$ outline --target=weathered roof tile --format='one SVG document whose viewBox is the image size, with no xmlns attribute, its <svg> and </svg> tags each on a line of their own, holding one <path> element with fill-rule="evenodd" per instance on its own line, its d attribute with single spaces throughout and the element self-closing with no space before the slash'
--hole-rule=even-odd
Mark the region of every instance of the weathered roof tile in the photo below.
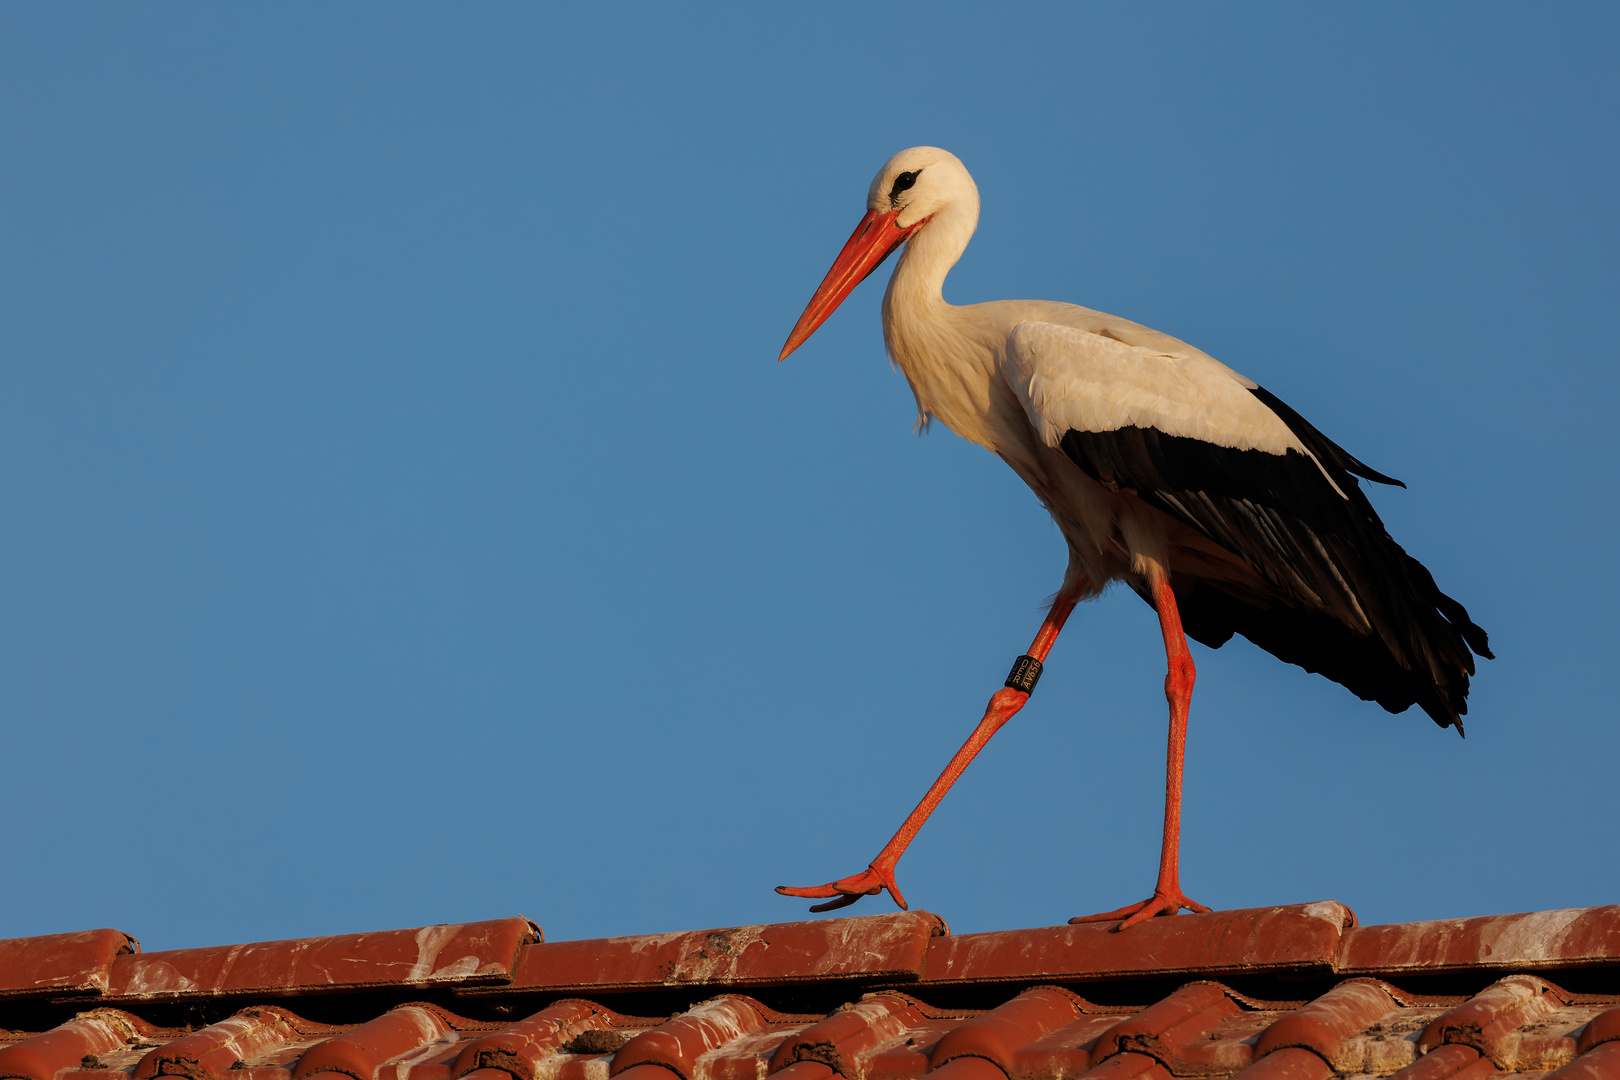
<svg viewBox="0 0 1620 1080">
<path fill-rule="evenodd" d="M 139 943 L 131 936 L 112 928 L 0 940 L 0 997 L 49 991 L 57 993 L 86 992 L 104 993 L 108 987 L 113 959 L 122 954 L 139 953 Z"/>
<path fill-rule="evenodd" d="M 1333 1076 L 1425 1080 L 1620 1080 L 1620 907 L 1360 929 L 1344 905 L 1325 903 L 1150 920 L 1126 933 L 1091 925 L 951 936 L 939 918 L 920 912 L 545 945 L 525 919 L 144 954 L 113 930 L 0 943 L 0 1080 L 722 1080 L 1328 1080 Z M 1543 973 L 1568 968 L 1580 992 L 1566 991 Z M 287 999 L 304 997 L 322 1023 L 288 1011 Z"/>
<path fill-rule="evenodd" d="M 108 1000 L 127 1001 L 184 997 L 265 994 L 285 995 L 387 986 L 416 987 L 504 982 L 510 979 L 520 946 L 540 939 L 539 927 L 519 917 L 463 924 L 449 924 L 410 929 L 125 955 L 115 958 L 105 996 Z"/>
</svg>

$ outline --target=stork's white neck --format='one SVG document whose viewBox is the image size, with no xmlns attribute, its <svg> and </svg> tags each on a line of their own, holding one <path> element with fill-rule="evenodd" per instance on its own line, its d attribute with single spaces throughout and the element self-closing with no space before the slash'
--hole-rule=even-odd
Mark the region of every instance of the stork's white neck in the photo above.
<svg viewBox="0 0 1620 1080">
<path fill-rule="evenodd" d="M 914 233 L 901 253 L 886 294 L 884 304 L 886 314 L 892 309 L 924 309 L 944 305 L 942 290 L 945 277 L 964 252 L 976 228 L 979 212 L 977 195 L 966 196 L 943 207 L 925 224 Z"/>
<path fill-rule="evenodd" d="M 887 352 L 909 382 L 918 405 L 920 427 L 935 416 L 964 438 L 994 448 L 984 424 L 990 407 L 988 382 L 994 363 L 994 351 L 964 309 L 946 303 L 942 294 L 943 280 L 964 252 L 978 222 L 977 194 L 948 203 L 914 233 L 901 254 L 883 301 L 883 325 Z"/>
</svg>

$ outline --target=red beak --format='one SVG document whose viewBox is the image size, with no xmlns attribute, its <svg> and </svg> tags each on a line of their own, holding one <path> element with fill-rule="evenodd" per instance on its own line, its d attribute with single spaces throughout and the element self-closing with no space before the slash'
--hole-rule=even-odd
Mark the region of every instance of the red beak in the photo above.
<svg viewBox="0 0 1620 1080">
<path fill-rule="evenodd" d="M 865 215 L 838 256 L 788 337 L 779 358 L 784 359 L 809 338 L 853 290 L 883 262 L 926 218 L 903 228 L 896 224 L 898 210 L 881 213 L 874 210 Z"/>
</svg>

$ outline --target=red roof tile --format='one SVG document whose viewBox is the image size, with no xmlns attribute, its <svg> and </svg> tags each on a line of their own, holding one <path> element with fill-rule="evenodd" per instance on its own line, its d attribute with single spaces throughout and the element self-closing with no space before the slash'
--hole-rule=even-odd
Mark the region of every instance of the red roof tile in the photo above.
<svg viewBox="0 0 1620 1080">
<path fill-rule="evenodd" d="M 932 939 L 947 932 L 943 921 L 928 912 L 901 912 L 855 919 L 837 919 L 659 935 L 548 943 L 524 949 L 510 980 L 501 984 L 502 992 L 564 991 L 577 993 L 640 987 L 652 984 L 700 984 L 710 986 L 753 986 L 886 977 L 914 979 L 921 971 Z"/>
<path fill-rule="evenodd" d="M 1357 928 L 1346 936 L 1338 970 L 1386 973 L 1409 971 L 1437 972 L 1465 969 L 1532 967 L 1550 969 L 1613 964 L 1620 951 L 1620 904 L 1600 907 Z"/>
<path fill-rule="evenodd" d="M 131 937 L 117 930 L 101 929 L 45 936 L 0 940 L 0 997 L 21 993 L 33 993 L 45 988 L 67 991 L 102 992 L 107 991 L 112 960 L 120 954 L 139 952 L 139 944 Z"/>
<path fill-rule="evenodd" d="M 1009 980 L 1096 981 L 1153 974 L 1168 970 L 1186 973 L 1333 970 L 1345 928 L 1355 925 L 1352 911 L 1336 901 L 1295 906 L 1218 912 L 1193 920 L 1164 918 L 1147 921 L 1128 934 L 1115 934 L 1109 925 L 1089 924 L 946 937 L 929 951 L 922 981 L 940 984 Z"/>
<path fill-rule="evenodd" d="M 132 1080 L 148 1080 L 160 1076 L 180 1076 L 194 1078 L 221 1075 L 238 1068 L 240 1063 L 302 1038 L 325 1033 L 337 1034 L 337 1029 L 311 1024 L 288 1011 L 268 1006 L 247 1008 L 221 1021 L 154 1047 L 133 1066 Z"/>
<path fill-rule="evenodd" d="M 211 995 L 281 994 L 392 986 L 423 987 L 438 984 L 504 983 L 511 979 L 520 946 L 539 941 L 540 929 L 522 917 L 481 922 L 297 940 L 114 956 L 105 990 L 106 1000 L 126 1001 Z"/>
<path fill-rule="evenodd" d="M 462 1044 L 451 1070 L 453 1075 L 462 1076 L 483 1070 L 492 1074 L 483 1080 L 534 1080 L 547 1062 L 560 1052 L 562 1047 L 586 1032 L 598 1032 L 625 1025 L 625 1019 L 597 1004 L 581 1000 L 564 1000 L 552 1004 L 517 1023 L 505 1026 L 499 1031 Z"/>
<path fill-rule="evenodd" d="M 1121 935 L 1101 926 L 1070 926 L 954 936 L 935 915 L 912 913 L 548 944 L 525 919 L 148 954 L 116 930 L 0 941 L 0 1080 L 304 1080 L 941 1080 L 1193 1080 L 1325 1080 L 1334 1075 L 1426 1080 L 1475 1080 L 1512 1074 L 1516 1080 L 1620 1080 L 1620 907 L 1362 928 L 1343 904 L 1323 903 L 1152 920 Z"/>
</svg>

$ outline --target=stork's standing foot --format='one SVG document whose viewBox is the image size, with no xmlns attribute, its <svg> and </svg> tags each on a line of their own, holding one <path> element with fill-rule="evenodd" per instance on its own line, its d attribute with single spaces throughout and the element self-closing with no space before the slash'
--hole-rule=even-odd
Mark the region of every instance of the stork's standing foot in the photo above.
<svg viewBox="0 0 1620 1080">
<path fill-rule="evenodd" d="M 1148 581 L 1160 622 L 1166 650 L 1168 670 L 1165 685 L 1170 715 L 1167 755 L 1166 800 L 1159 873 L 1154 894 L 1143 902 L 1104 913 L 1073 918 L 1068 922 L 1076 924 L 1122 920 L 1116 930 L 1124 930 L 1157 915 L 1176 915 L 1183 907 L 1202 914 L 1211 910 L 1185 896 L 1179 885 L 1179 841 L 1186 730 L 1191 695 L 1197 672 L 1187 646 L 1176 603 L 1166 572 L 1156 565 L 1149 570 Z"/>
<path fill-rule="evenodd" d="M 1168 892 L 1158 890 L 1147 900 L 1109 912 L 1075 917 L 1068 920 L 1069 924 L 1081 924 L 1122 920 L 1117 930 L 1124 930 L 1157 915 L 1175 915 L 1183 908 L 1199 913 L 1208 913 L 1211 909 L 1188 898 L 1177 887 Z"/>
<path fill-rule="evenodd" d="M 873 862 L 867 870 L 825 885 L 810 887 L 778 886 L 775 891 L 781 895 L 817 899 L 833 897 L 829 902 L 812 906 L 810 912 L 823 912 L 838 909 L 854 903 L 863 896 L 876 895 L 887 889 L 895 902 L 903 910 L 910 910 L 895 880 L 893 861 L 886 862 L 880 859 Z"/>
</svg>

